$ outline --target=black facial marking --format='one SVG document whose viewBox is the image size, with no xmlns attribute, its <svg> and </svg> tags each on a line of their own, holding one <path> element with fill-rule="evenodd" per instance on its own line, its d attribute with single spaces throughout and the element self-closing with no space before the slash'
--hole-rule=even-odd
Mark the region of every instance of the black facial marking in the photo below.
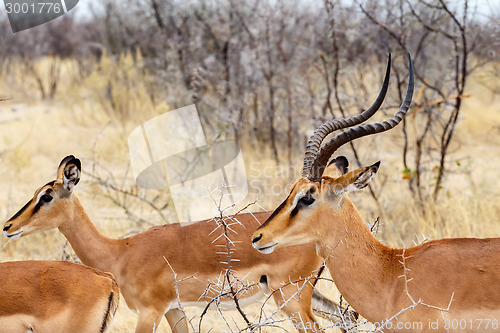
<svg viewBox="0 0 500 333">
<path fill-rule="evenodd" d="M 32 216 L 36 214 L 43 204 L 43 202 L 41 199 L 36 205 L 33 210 L 32 215 Z"/>
<path fill-rule="evenodd" d="M 6 222 L 8 222 L 13 220 L 20 216 L 24 211 L 28 208 L 32 201 L 31 200 L 26 204 L 14 215 Z"/>
<path fill-rule="evenodd" d="M 312 204 L 315 200 L 312 196 L 313 192 L 314 194 L 316 190 L 314 187 L 308 190 L 305 196 L 300 199 L 292 211 L 290 216 L 293 217 L 297 214 L 299 210 Z"/>
<path fill-rule="evenodd" d="M 52 201 L 53 197 L 48 194 L 46 194 L 52 192 L 52 190 L 47 190 L 40 198 L 38 202 L 34 208 L 32 214 L 32 216 L 36 214 L 43 205 L 51 201 Z"/>
<path fill-rule="evenodd" d="M 31 200 L 23 206 L 20 210 L 7 221 L 8 222 L 17 218 L 27 209 L 32 202 L 34 200 Z M 39 201 L 43 201 L 43 197 L 47 195 L 51 199 L 45 198 L 49 200 L 44 200 L 46 202 L 50 202 L 53 198 L 48 194 L 53 192 L 53 188 L 49 188 L 45 190 L 46 194 L 42 196 L 41 200 Z M 40 208 L 41 204 L 39 202 L 32 213 L 32 215 L 36 213 Z M 54 186 L 55 182 L 56 181 L 52 181 L 48 183 L 43 186 Z"/>
<path fill-rule="evenodd" d="M 275 210 L 271 215 L 258 229 L 262 228 L 264 226 L 275 216 L 285 207 L 286 203 L 288 200 L 290 196 L 289 194 L 288 196 Z"/>
<path fill-rule="evenodd" d="M 286 203 L 288 200 L 290 196 L 290 194 L 277 208 L 268 219 L 269 220 L 273 218 L 275 216 L 285 207 Z"/>
</svg>

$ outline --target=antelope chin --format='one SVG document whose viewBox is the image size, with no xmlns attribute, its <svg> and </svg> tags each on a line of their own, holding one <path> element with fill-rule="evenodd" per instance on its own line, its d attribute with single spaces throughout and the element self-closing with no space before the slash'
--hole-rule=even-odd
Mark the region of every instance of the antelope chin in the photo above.
<svg viewBox="0 0 500 333">
<path fill-rule="evenodd" d="M 9 239 L 18 240 L 21 236 L 23 232 L 23 230 L 21 230 L 15 233 L 11 234 L 10 234 L 4 231 L 4 233 Z"/>
<path fill-rule="evenodd" d="M 253 246 L 260 252 L 264 254 L 269 254 L 273 252 L 277 244 L 277 243 L 267 246 L 261 247 L 257 245 L 254 242 Z"/>
</svg>

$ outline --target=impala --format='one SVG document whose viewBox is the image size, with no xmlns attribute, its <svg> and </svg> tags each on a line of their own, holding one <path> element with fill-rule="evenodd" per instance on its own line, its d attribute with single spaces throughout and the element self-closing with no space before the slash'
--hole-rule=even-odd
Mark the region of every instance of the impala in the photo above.
<svg viewBox="0 0 500 333">
<path fill-rule="evenodd" d="M 403 332 L 438 332 L 499 331 L 498 322 L 500 314 L 500 238 L 483 239 L 471 238 L 444 239 L 425 242 L 419 246 L 403 249 L 389 248 L 374 237 L 346 193 L 366 187 L 379 168 L 379 162 L 367 167 L 347 172 L 348 163 L 345 157 L 337 157 L 327 166 L 328 160 L 340 146 L 357 138 L 391 129 L 400 122 L 408 110 L 413 92 L 413 66 L 410 57 L 410 79 L 405 99 L 395 116 L 385 122 L 350 128 L 332 138 L 321 146 L 326 135 L 336 130 L 351 126 L 349 119 L 333 120 L 320 126 L 311 137 L 305 153 L 302 178 L 296 181 L 287 198 L 266 222 L 255 231 L 252 238 L 254 246 L 265 254 L 282 247 L 310 242 L 315 242 L 318 254 L 323 257 L 338 289 L 353 308 L 370 321 L 385 325 L 384 332 Z M 411 323 L 421 323 L 410 329 Z M 485 325 L 488 321 L 495 324 Z"/>
<path fill-rule="evenodd" d="M 119 299 L 119 289 L 112 275 L 86 266 L 63 261 L 19 261 L 0 263 L 0 331 L 4 333 L 34 332 L 47 333 L 65 333 L 69 332 L 90 333 L 103 333 L 108 328 L 117 308 Z"/>
<path fill-rule="evenodd" d="M 136 332 L 150 332 L 157 326 L 164 314 L 173 332 L 188 332 L 188 325 L 182 310 L 183 306 L 195 305 L 204 307 L 216 294 L 205 291 L 210 282 L 217 281 L 227 267 L 227 257 L 224 236 L 215 241 L 219 234 L 213 232 L 217 225 L 212 219 L 184 226 L 173 224 L 155 227 L 134 236 L 121 239 L 112 239 L 101 234 L 93 224 L 73 190 L 80 180 L 81 162 L 71 155 L 62 160 L 57 172 L 57 179 L 39 188 L 32 199 L 4 225 L 4 232 L 7 237 L 16 239 L 40 231 L 58 228 L 69 241 L 75 252 L 84 264 L 113 274 L 128 306 L 139 314 Z M 241 225 L 233 223 L 230 238 L 234 243 L 233 256 L 240 261 L 231 262 L 232 268 L 243 281 L 260 284 L 262 288 L 254 286 L 245 293 L 239 293 L 240 304 L 244 305 L 255 301 L 265 292 L 281 288 L 281 292 L 273 292 L 275 303 L 282 306 L 283 311 L 299 323 L 298 327 L 319 328 L 311 309 L 312 283 L 307 283 L 302 287 L 300 297 L 296 295 L 300 287 L 287 282 L 303 280 L 298 285 L 303 285 L 306 278 L 315 274 L 324 261 L 316 255 L 313 243 L 275 252 L 272 256 L 262 255 L 247 242 L 253 230 L 271 215 L 267 213 L 243 214 L 236 216 Z M 235 303 L 228 301 L 226 307 Z M 178 293 L 182 307 L 177 300 Z"/>
</svg>

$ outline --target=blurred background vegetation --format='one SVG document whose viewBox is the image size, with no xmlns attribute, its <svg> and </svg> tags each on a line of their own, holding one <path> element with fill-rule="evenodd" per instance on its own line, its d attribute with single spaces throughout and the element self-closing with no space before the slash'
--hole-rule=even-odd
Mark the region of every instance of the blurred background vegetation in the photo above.
<svg viewBox="0 0 500 333">
<path fill-rule="evenodd" d="M 407 53 L 411 54 L 415 64 L 416 88 L 410 112 L 401 126 L 379 137 L 360 139 L 338 151 L 349 158 L 352 168 L 382 160 L 382 169 L 368 191 L 354 197 L 368 224 L 380 217 L 379 237 L 391 246 L 409 246 L 426 238 L 500 235 L 500 190 L 499 186 L 500 143 L 500 6 L 493 1 L 395 0 L 316 1 L 211 1 L 109 0 L 91 3 L 82 1 L 71 13 L 47 24 L 13 35 L 5 12 L 0 12 L 0 98 L 8 100 L 0 103 L 0 176 L 3 181 L 0 210 L 5 219 L 16 212 L 36 188 L 52 179 L 60 160 L 69 153 L 84 159 L 81 198 L 99 229 L 113 238 L 137 232 L 154 225 L 173 221 L 168 192 L 140 190 L 134 184 L 128 160 L 127 137 L 131 130 L 156 115 L 193 103 L 197 106 L 208 141 L 233 140 L 243 149 L 249 181 L 249 201 L 258 198 L 263 209 L 272 209 L 286 196 L 287 186 L 299 177 L 304 148 L 310 133 L 324 121 L 358 113 L 372 103 L 380 88 L 389 52 L 393 57 L 390 90 L 377 121 L 386 118 L 397 110 L 406 89 L 408 77 Z M 54 259 L 73 255 L 62 237 L 54 232 L 9 244 L 0 255 L 1 260 L 36 258 Z"/>
</svg>

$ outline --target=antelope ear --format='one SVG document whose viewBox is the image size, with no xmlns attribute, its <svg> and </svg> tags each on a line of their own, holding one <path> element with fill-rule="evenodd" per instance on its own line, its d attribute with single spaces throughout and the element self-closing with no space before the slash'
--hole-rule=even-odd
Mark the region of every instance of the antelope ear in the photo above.
<svg viewBox="0 0 500 333">
<path fill-rule="evenodd" d="M 332 160 L 328 165 L 330 165 L 335 164 L 336 166 L 342 174 L 346 174 L 348 171 L 349 162 L 345 156 L 338 156 L 338 157 Z"/>
<path fill-rule="evenodd" d="M 334 178 L 340 177 L 348 172 L 348 167 L 349 163 L 346 157 L 342 156 L 340 156 L 330 161 L 323 174 L 324 176 L 328 176 Z"/>
<path fill-rule="evenodd" d="M 81 164 L 80 160 L 76 158 L 72 155 L 71 155 L 64 158 L 61 162 L 58 169 L 57 175 L 57 179 L 63 182 L 64 189 L 71 193 L 75 185 L 77 185 L 80 179 L 81 171 Z"/>
<path fill-rule="evenodd" d="M 361 190 L 367 186 L 378 170 L 380 163 L 380 161 L 368 167 L 362 168 L 355 170 L 336 178 L 329 177 L 327 176 L 323 176 L 322 181 L 322 185 L 328 193 L 332 193 L 335 198 L 349 192 Z"/>
<path fill-rule="evenodd" d="M 379 161 L 368 167 L 366 167 L 364 171 L 359 174 L 355 180 L 352 185 L 355 187 L 355 190 L 360 190 L 366 187 L 377 172 L 379 168 L 380 164 L 380 161 Z"/>
</svg>

